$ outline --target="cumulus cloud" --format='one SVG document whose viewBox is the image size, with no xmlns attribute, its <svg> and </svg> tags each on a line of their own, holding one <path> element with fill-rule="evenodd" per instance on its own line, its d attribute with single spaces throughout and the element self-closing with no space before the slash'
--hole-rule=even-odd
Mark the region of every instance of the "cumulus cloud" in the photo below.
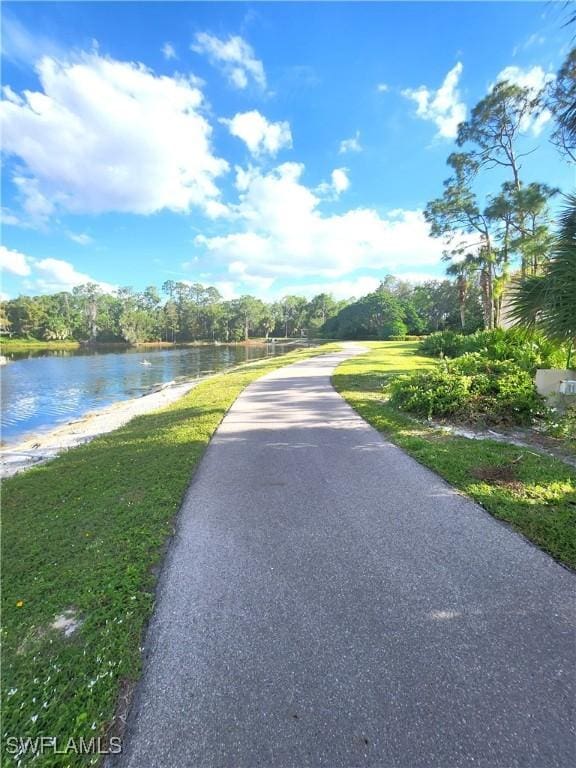
<svg viewBox="0 0 576 768">
<path fill-rule="evenodd" d="M 239 192 L 239 203 L 234 207 L 237 225 L 236 230 L 228 234 L 216 236 L 198 235 L 194 243 L 211 256 L 215 265 L 221 268 L 237 263 L 242 264 L 242 273 L 263 278 L 317 276 L 323 278 L 341 278 L 359 269 L 382 269 L 390 272 L 409 267 L 416 269 L 439 263 L 444 245 L 429 236 L 429 229 L 421 211 L 395 211 L 385 217 L 368 208 L 357 208 L 338 215 L 323 215 L 320 209 L 321 198 L 301 181 L 305 166 L 297 163 L 284 163 L 266 174 L 257 169 L 237 170 L 236 186 Z"/>
<path fill-rule="evenodd" d="M 51 293 L 63 291 L 70 291 L 76 286 L 88 283 L 96 283 L 104 292 L 112 292 L 116 287 L 106 282 L 98 281 L 86 274 L 77 271 L 71 263 L 66 261 L 52 258 L 47 258 L 34 262 L 34 271 L 38 276 L 34 283 L 34 287 L 44 292 Z"/>
<path fill-rule="evenodd" d="M 383 93 L 388 92 L 389 90 L 389 85 L 385 83 L 379 83 L 376 88 L 378 92 Z"/>
<path fill-rule="evenodd" d="M 282 147 L 292 147 L 292 137 L 289 122 L 270 122 L 256 110 L 237 114 L 231 119 L 221 119 L 222 123 L 228 126 L 231 134 L 243 140 L 252 154 L 256 156 L 267 154 L 274 156 Z"/>
<path fill-rule="evenodd" d="M 555 80 L 556 76 L 554 72 L 547 72 L 540 66 L 536 65 L 530 68 L 523 68 L 516 66 L 508 66 L 497 75 L 496 82 L 507 82 L 529 90 L 532 96 L 536 97 L 547 85 Z M 520 126 L 521 130 L 537 136 L 541 133 L 544 127 L 552 118 L 551 112 L 547 108 L 535 110 L 532 114 L 526 115 Z"/>
<path fill-rule="evenodd" d="M 31 271 L 27 256 L 19 251 L 10 249 L 3 245 L 0 245 L 0 268 L 5 271 L 17 276 L 28 276 Z"/>
<path fill-rule="evenodd" d="M 99 281 L 87 274 L 80 272 L 69 262 L 63 260 L 51 258 L 37 259 L 1 245 L 0 250 L 0 268 L 18 277 L 30 278 L 23 283 L 28 288 L 41 293 L 53 293 L 61 291 L 69 291 L 76 286 L 88 283 L 96 283 L 104 292 L 112 292 L 116 287 L 106 282 Z"/>
<path fill-rule="evenodd" d="M 402 95 L 417 103 L 417 117 L 434 122 L 437 128 L 437 136 L 444 138 L 456 138 L 458 125 L 466 119 L 466 106 L 461 100 L 461 95 L 458 89 L 459 80 L 463 70 L 463 66 L 459 61 L 448 73 L 439 89 L 435 91 L 423 86 L 416 89 L 406 89 L 402 91 Z"/>
<path fill-rule="evenodd" d="M 360 143 L 360 135 L 359 131 L 356 131 L 355 135 L 348 139 L 341 141 L 339 148 L 339 154 L 343 154 L 351 152 L 356 153 L 362 151 L 362 147 Z"/>
<path fill-rule="evenodd" d="M 41 221 L 60 211 L 74 213 L 99 213 L 109 211 L 148 214 L 164 209 L 187 213 L 193 205 L 201 208 L 218 201 L 219 191 L 214 180 L 229 168 L 227 163 L 214 155 L 210 142 L 212 128 L 202 113 L 204 97 L 193 81 L 182 76 L 160 77 L 141 64 L 117 61 L 91 53 L 80 55 L 70 62 L 44 56 L 37 65 L 42 91 L 25 91 L 20 95 L 5 87 L 0 109 L 5 152 L 19 159 L 19 169 L 12 177 L 28 214 Z"/>
<path fill-rule="evenodd" d="M 231 36 L 224 40 L 203 31 L 197 34 L 191 48 L 195 52 L 207 55 L 211 63 L 221 68 L 231 84 L 238 89 L 245 89 L 251 81 L 263 89 L 266 89 L 266 78 L 262 62 L 256 58 L 252 48 L 241 36 Z"/>
<path fill-rule="evenodd" d="M 547 72 L 540 66 L 537 65 L 530 68 L 523 68 L 516 66 L 509 66 L 503 69 L 497 76 L 497 82 L 507 81 L 521 87 L 529 89 L 535 96 L 549 83 L 554 81 L 556 76 L 553 72 Z"/>
</svg>

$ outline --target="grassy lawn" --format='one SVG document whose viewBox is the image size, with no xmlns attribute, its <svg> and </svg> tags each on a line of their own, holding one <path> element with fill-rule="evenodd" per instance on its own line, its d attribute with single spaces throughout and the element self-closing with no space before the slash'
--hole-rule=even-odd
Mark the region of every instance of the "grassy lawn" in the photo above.
<svg viewBox="0 0 576 768">
<path fill-rule="evenodd" d="M 558 460 L 534 453 L 529 450 L 492 441 L 481 441 L 452 436 L 414 420 L 394 409 L 383 400 L 382 385 L 388 375 L 408 372 L 414 369 L 434 365 L 434 360 L 416 354 L 417 342 L 365 342 L 371 352 L 340 364 L 332 379 L 335 387 L 361 416 L 420 462 L 434 470 L 453 485 L 470 496 L 496 517 L 508 523 L 559 561 L 576 569 L 576 471 Z"/>
<path fill-rule="evenodd" d="M 334 348 L 326 346 L 259 361 L 209 379 L 170 407 L 135 419 L 122 428 L 68 452 L 53 461 L 5 481 L 3 496 L 3 665 L 2 741 L 6 749 L 6 737 L 56 736 L 60 739 L 102 737 L 109 732 L 119 695 L 139 676 L 141 635 L 153 607 L 156 574 L 184 493 L 194 470 L 218 424 L 241 391 L 254 379 L 276 368 Z M 75 766 L 99 763 L 99 757 L 69 754 L 65 757 L 46 754 L 33 764 L 44 766 Z M 57 618 L 81 623 L 67 638 L 62 629 L 51 627 Z M 19 764 L 15 758 L 5 753 L 2 766 Z M 29 764 L 30 754 L 21 764 Z"/>
</svg>

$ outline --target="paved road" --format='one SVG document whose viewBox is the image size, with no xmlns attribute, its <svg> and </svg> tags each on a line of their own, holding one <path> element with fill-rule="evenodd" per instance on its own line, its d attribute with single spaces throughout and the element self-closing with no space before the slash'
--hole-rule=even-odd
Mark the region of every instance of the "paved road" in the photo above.
<svg viewBox="0 0 576 768">
<path fill-rule="evenodd" d="M 574 673 L 575 667 L 574 576 L 385 440 L 354 413 L 329 385 L 332 369 L 349 351 L 285 367 L 252 384 L 235 404 L 217 432 L 190 487 L 160 585 L 157 607 L 149 632 L 144 672 L 128 727 L 121 768 L 458 768 L 547 768 L 574 766 Z"/>
</svg>

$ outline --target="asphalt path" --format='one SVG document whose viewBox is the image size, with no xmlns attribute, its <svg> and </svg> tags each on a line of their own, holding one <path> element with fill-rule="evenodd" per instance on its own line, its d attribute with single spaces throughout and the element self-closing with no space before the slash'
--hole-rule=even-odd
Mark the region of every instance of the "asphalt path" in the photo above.
<svg viewBox="0 0 576 768">
<path fill-rule="evenodd" d="M 345 351 L 283 367 L 248 386 L 217 431 L 190 486 L 160 580 L 156 607 L 146 641 L 144 670 L 129 719 L 120 766 L 124 768 L 460 768 L 573 768 L 576 752 L 574 722 L 576 651 L 575 576 L 387 441 L 359 417 L 332 388 L 329 378 L 336 364 L 360 350 L 349 346 Z"/>
</svg>

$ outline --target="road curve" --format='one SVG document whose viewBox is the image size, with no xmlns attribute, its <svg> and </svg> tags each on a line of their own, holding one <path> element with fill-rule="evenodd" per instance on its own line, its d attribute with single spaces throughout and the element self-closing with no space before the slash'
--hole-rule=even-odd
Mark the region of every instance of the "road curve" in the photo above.
<svg viewBox="0 0 576 768">
<path fill-rule="evenodd" d="M 336 364 L 359 350 L 353 348 L 281 368 L 247 387 L 217 430 L 188 491 L 160 581 L 156 609 L 148 632 L 143 673 L 128 724 L 120 768 L 461 768 L 567 768 L 574 764 L 575 576 L 391 444 L 355 414 L 329 384 Z"/>
</svg>

